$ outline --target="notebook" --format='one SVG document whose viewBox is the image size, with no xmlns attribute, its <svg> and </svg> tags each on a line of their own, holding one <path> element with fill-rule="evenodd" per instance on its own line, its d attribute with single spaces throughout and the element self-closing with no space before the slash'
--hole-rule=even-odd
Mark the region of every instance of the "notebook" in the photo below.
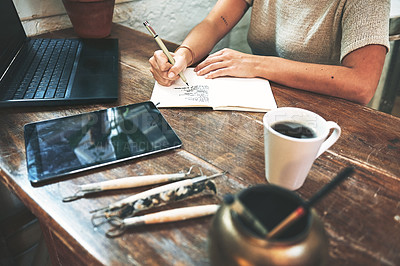
<svg viewBox="0 0 400 266">
<path fill-rule="evenodd" d="M 79 103 L 104 102 L 114 101 L 118 99 L 118 39 L 50 39 L 28 38 L 24 30 L 12 0 L 0 0 L 0 107 L 15 106 L 56 105 L 63 105 Z"/>
<path fill-rule="evenodd" d="M 156 82 L 152 91 L 151 101 L 156 104 L 158 108 L 169 107 L 210 107 L 214 110 L 227 110 L 257 112 L 267 112 L 273 109 L 277 108 L 276 102 L 271 89 L 269 81 L 265 79 L 257 78 L 222 77 L 211 79 L 207 79 L 203 76 L 199 76 L 194 72 L 194 68 L 187 68 L 184 73 L 190 86 L 188 86 L 180 79 L 170 86 L 162 86 Z"/>
</svg>

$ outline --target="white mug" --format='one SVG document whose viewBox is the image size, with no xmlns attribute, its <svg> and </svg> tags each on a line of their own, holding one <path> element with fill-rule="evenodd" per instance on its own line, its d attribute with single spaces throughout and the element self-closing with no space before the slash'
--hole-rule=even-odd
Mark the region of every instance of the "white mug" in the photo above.
<svg viewBox="0 0 400 266">
<path fill-rule="evenodd" d="M 302 186 L 308 174 L 315 159 L 318 157 L 337 141 L 341 133 L 341 129 L 335 122 L 327 121 L 317 114 L 307 110 L 291 107 L 281 107 L 273 110 L 265 114 L 263 119 L 264 129 L 265 159 L 265 168 L 266 178 L 269 183 L 281 186 L 291 190 L 296 190 Z M 277 122 L 292 122 L 300 124 L 310 129 L 314 132 L 314 136 L 309 138 L 299 138 L 282 134 L 272 128 Z M 333 129 L 332 134 L 328 137 L 331 129 Z"/>
</svg>

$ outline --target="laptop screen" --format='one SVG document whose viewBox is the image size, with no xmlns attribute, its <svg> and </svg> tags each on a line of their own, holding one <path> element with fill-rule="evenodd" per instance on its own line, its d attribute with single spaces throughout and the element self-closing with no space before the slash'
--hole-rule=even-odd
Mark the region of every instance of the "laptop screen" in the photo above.
<svg viewBox="0 0 400 266">
<path fill-rule="evenodd" d="M 0 78 L 1 78 L 18 51 L 27 37 L 21 23 L 19 17 L 12 1 L 13 0 L 1 0 L 0 3 Z"/>
</svg>

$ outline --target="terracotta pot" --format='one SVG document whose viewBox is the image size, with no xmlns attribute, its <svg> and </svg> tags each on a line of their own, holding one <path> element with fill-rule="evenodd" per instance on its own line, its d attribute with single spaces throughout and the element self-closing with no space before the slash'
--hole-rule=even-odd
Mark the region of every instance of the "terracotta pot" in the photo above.
<svg viewBox="0 0 400 266">
<path fill-rule="evenodd" d="M 103 38 L 109 36 L 111 32 L 112 22 L 115 0 L 63 0 L 64 6 L 70 19 L 75 31 L 79 37 L 84 38 Z"/>
</svg>

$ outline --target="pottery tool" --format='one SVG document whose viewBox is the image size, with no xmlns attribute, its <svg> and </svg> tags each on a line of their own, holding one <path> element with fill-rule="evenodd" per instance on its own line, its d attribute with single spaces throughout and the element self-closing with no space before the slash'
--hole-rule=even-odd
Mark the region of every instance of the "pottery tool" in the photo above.
<svg viewBox="0 0 400 266">
<path fill-rule="evenodd" d="M 245 223 L 253 229 L 257 234 L 261 236 L 265 236 L 268 232 L 264 225 L 260 222 L 258 218 L 254 216 L 252 212 L 245 206 L 243 204 L 238 197 L 233 196 L 235 195 L 228 194 L 224 196 L 224 201 L 231 209 L 233 211 L 241 218 L 245 221 Z"/>
<path fill-rule="evenodd" d="M 115 218 L 110 219 L 109 224 L 113 227 L 106 232 L 106 236 L 111 237 L 115 237 L 120 235 L 127 229 L 125 228 L 131 227 L 152 224 L 163 223 L 186 220 L 201 217 L 215 214 L 219 207 L 219 205 L 215 204 L 208 205 L 204 205 L 180 208 L 157 212 L 141 216 L 132 217 L 123 219 Z"/>
<path fill-rule="evenodd" d="M 131 188 L 144 186 L 163 183 L 178 181 L 184 179 L 192 178 L 196 176 L 202 176 L 203 174 L 201 168 L 196 166 L 191 166 L 187 172 L 182 172 L 170 174 L 149 175 L 141 176 L 134 176 L 99 182 L 95 183 L 80 185 L 74 195 L 63 198 L 63 202 L 68 202 L 83 198 L 86 194 L 103 191 L 110 190 Z M 196 173 L 192 170 L 195 168 L 199 169 L 199 173 Z"/>
<path fill-rule="evenodd" d="M 92 222 L 94 226 L 98 226 L 110 219 L 114 217 L 124 218 L 135 215 L 139 211 L 145 210 L 156 206 L 160 206 L 169 202 L 181 200 L 200 193 L 208 189 L 216 193 L 216 185 L 210 180 L 226 173 L 224 172 L 208 176 L 202 176 L 175 182 L 151 189 L 145 191 L 126 198 L 109 205 L 106 207 L 91 211 L 94 215 L 92 217 Z M 97 220 L 105 218 L 105 221 L 98 223 Z"/>
<path fill-rule="evenodd" d="M 305 202 L 302 206 L 300 206 L 295 210 L 280 223 L 267 234 L 266 238 L 269 239 L 275 238 L 283 232 L 291 225 L 305 214 L 306 214 L 310 207 L 316 203 L 319 200 L 326 195 L 335 187 L 351 174 L 353 173 L 354 169 L 353 167 L 347 167 L 336 176 L 333 180 L 312 196 L 310 200 Z"/>
</svg>

